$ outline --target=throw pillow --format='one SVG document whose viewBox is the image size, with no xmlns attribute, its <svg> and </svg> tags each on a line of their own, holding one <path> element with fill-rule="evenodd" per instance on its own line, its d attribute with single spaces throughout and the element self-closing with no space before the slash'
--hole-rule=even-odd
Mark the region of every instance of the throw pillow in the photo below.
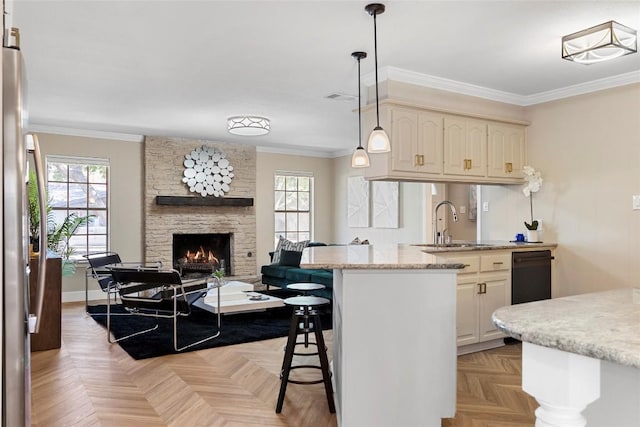
<svg viewBox="0 0 640 427">
<path fill-rule="evenodd" d="M 288 240 L 281 236 L 279 236 L 279 240 L 273 255 L 272 260 L 272 264 L 279 264 L 282 249 L 285 250 L 302 252 L 305 247 L 309 244 L 309 240 L 294 242 Z"/>
<path fill-rule="evenodd" d="M 279 263 L 280 255 L 281 250 L 285 242 L 289 241 L 286 239 L 281 235 L 280 234 L 278 242 L 272 256 L 272 264 L 276 264 L 277 265 Z"/>
<path fill-rule="evenodd" d="M 279 265 L 286 266 L 299 267 L 300 262 L 302 254 L 302 251 L 297 251 L 281 250 L 280 258 L 279 261 Z"/>
</svg>

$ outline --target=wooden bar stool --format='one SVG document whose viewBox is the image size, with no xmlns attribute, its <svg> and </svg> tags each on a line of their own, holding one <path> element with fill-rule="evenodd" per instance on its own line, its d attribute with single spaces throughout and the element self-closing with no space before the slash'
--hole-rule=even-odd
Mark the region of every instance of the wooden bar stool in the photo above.
<svg viewBox="0 0 640 427">
<path fill-rule="evenodd" d="M 329 299 L 313 296 L 299 296 L 285 299 L 284 304 L 295 307 L 292 317 L 280 378 L 281 384 L 275 413 L 281 413 L 286 390 L 288 383 L 303 384 L 315 384 L 324 383 L 330 413 L 335 413 L 335 407 L 333 397 L 333 391 L 329 366 L 319 313 L 317 307 L 330 304 Z M 322 373 L 322 379 L 306 381 L 288 379 L 292 369 L 309 368 L 320 369 Z M 292 365 L 293 355 L 306 356 L 318 356 L 320 365 Z M 315 353 L 295 353 L 295 345 L 315 345 L 317 350 Z M 310 343 L 306 338 L 304 342 L 297 342 L 297 336 L 303 332 L 307 337 L 309 333 L 314 333 L 316 341 Z"/>
</svg>

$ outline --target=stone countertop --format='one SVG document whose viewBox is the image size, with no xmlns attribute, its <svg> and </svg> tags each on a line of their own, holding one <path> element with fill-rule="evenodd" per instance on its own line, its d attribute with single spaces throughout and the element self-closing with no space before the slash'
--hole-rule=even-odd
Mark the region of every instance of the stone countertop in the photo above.
<svg viewBox="0 0 640 427">
<path fill-rule="evenodd" d="M 628 288 L 617 290 L 593 293 L 502 307 L 494 312 L 492 318 L 495 325 L 508 335 L 522 341 L 632 367 L 640 368 L 640 288 Z"/>
<path fill-rule="evenodd" d="M 449 247 L 445 245 L 436 247 L 431 244 L 414 244 L 419 247 L 420 247 L 425 251 L 431 253 L 455 252 L 502 250 L 523 251 L 531 250 L 552 249 L 557 247 L 557 243 L 534 242 L 536 243 L 520 242 L 498 241 L 452 241 L 456 246 Z"/>
<path fill-rule="evenodd" d="M 309 247 L 304 249 L 300 264 L 301 268 L 324 269 L 447 269 L 461 269 L 465 266 L 460 263 L 448 263 L 438 262 L 436 255 L 425 253 L 421 247 L 409 245 L 344 245 L 342 246 L 329 246 Z"/>
</svg>

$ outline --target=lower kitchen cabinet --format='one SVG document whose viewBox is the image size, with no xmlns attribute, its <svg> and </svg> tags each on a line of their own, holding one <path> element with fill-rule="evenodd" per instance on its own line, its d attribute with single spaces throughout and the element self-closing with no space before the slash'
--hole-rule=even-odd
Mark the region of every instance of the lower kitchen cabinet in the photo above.
<svg viewBox="0 0 640 427">
<path fill-rule="evenodd" d="M 491 319 L 492 314 L 496 309 L 510 304 L 511 296 L 511 289 L 510 285 L 511 277 L 511 251 L 497 253 L 492 251 L 491 254 L 483 255 L 455 256 L 446 256 L 447 262 L 462 263 L 466 267 L 458 273 L 457 290 L 457 313 L 456 317 L 457 343 L 460 353 L 474 351 L 502 345 L 504 334 L 495 327 Z"/>
</svg>

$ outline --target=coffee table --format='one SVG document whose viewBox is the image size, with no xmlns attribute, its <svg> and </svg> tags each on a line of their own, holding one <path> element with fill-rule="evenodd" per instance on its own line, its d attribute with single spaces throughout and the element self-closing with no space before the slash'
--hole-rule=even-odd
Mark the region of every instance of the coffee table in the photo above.
<svg viewBox="0 0 640 427">
<path fill-rule="evenodd" d="M 220 313 L 227 314 L 251 311 L 262 311 L 269 308 L 284 307 L 283 299 L 258 293 L 252 291 L 253 285 L 248 283 L 237 281 L 232 281 L 220 288 Z M 207 295 L 203 298 L 198 299 L 193 305 L 216 314 L 218 313 L 217 308 L 217 292 L 215 289 L 209 291 Z M 260 299 L 249 299 L 253 296 L 262 298 Z"/>
</svg>

